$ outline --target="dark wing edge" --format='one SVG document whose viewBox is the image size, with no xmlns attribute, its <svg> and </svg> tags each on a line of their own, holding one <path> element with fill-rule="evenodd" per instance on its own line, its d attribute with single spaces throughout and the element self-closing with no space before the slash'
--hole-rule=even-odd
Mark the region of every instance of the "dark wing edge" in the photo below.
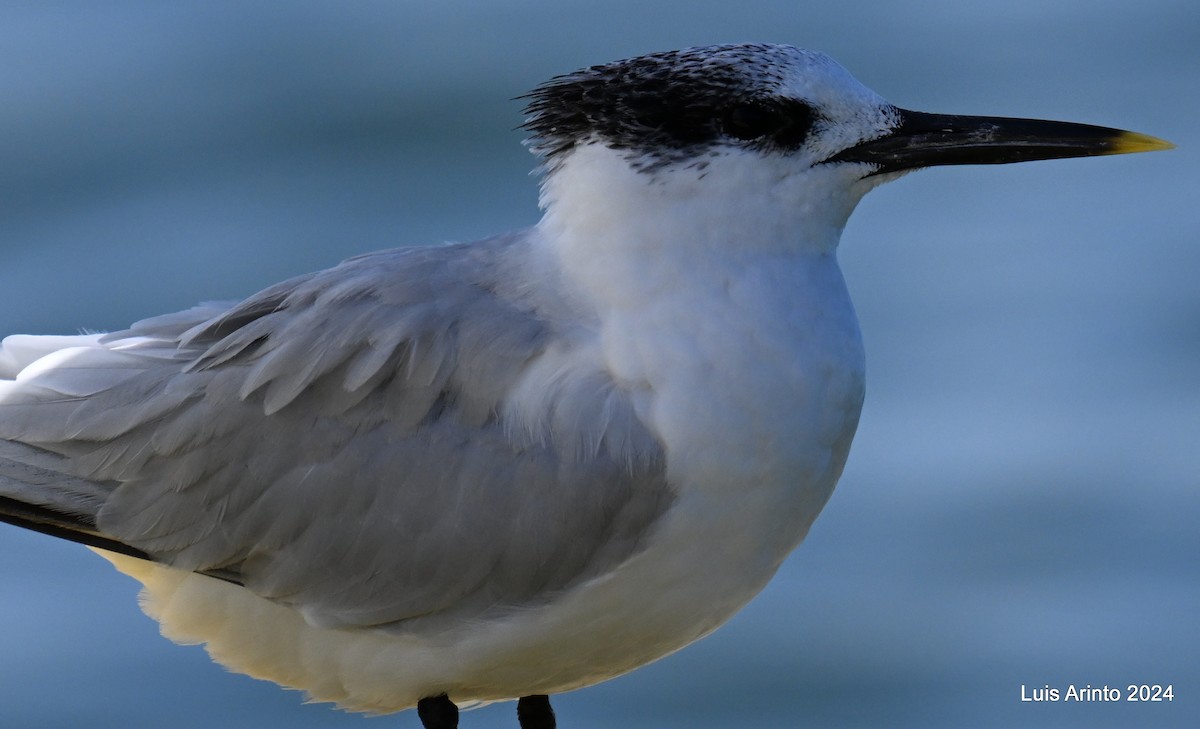
<svg viewBox="0 0 1200 729">
<path fill-rule="evenodd" d="M 47 465 L 64 461 L 59 455 L 10 440 L 0 441 L 0 522 L 56 538 L 150 562 L 159 562 L 153 555 L 103 532 L 96 524 L 95 513 L 109 487 L 82 480 Z M 207 570 L 199 573 L 236 584 L 241 584 L 236 574 L 225 570 Z M 55 484 L 54 489 L 38 489 L 37 484 Z"/>
<path fill-rule="evenodd" d="M 0 495 L 0 521 L 12 525 L 36 532 L 88 546 L 148 561 L 155 561 L 153 557 L 143 551 L 119 541 L 110 538 L 97 531 L 94 522 L 88 519 L 63 513 L 49 508 L 35 506 Z"/>
</svg>

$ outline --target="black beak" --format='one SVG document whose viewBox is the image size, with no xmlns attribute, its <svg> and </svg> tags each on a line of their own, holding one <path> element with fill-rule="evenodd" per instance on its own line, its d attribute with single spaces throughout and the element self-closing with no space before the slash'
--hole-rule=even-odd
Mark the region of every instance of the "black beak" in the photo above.
<svg viewBox="0 0 1200 729">
<path fill-rule="evenodd" d="M 1075 123 L 1013 118 L 932 114 L 896 109 L 901 122 L 888 134 L 844 150 L 825 161 L 866 162 L 879 167 L 872 174 L 882 174 L 938 165 L 999 164 L 1037 160 L 1116 154 L 1171 149 L 1173 144 L 1151 136 L 1110 128 Z"/>
</svg>

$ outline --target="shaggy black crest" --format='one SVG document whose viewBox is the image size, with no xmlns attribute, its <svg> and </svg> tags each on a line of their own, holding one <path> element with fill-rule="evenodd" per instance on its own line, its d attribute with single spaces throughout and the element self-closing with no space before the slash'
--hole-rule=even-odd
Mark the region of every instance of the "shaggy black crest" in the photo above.
<svg viewBox="0 0 1200 729">
<path fill-rule="evenodd" d="M 631 151 L 631 157 L 645 158 L 641 169 L 655 168 L 695 156 L 719 144 L 747 146 L 765 150 L 792 151 L 803 144 L 816 112 L 803 102 L 778 95 L 790 47 L 759 45 L 726 45 L 658 53 L 589 68 L 553 78 L 526 96 L 528 120 L 522 127 L 532 133 L 530 145 L 551 167 L 579 143 L 596 140 L 614 149 Z"/>
</svg>

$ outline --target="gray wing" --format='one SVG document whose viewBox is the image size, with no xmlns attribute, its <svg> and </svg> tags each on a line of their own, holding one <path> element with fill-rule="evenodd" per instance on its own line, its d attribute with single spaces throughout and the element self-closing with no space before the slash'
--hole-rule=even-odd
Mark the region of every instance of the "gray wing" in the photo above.
<svg viewBox="0 0 1200 729">
<path fill-rule="evenodd" d="M 62 517 L 54 528 L 81 531 L 181 568 L 219 574 L 271 599 L 294 605 L 318 625 L 413 625 L 419 620 L 468 617 L 540 602 L 633 556 L 671 500 L 659 444 L 637 417 L 630 398 L 587 353 L 589 327 L 535 270 L 526 270 L 525 236 L 513 235 L 473 244 L 383 252 L 352 259 L 330 270 L 286 281 L 234 306 L 211 305 L 139 323 L 129 330 L 40 356 L 0 392 L 0 497 Z M 532 387 L 538 396 L 517 398 L 512 393 Z"/>
</svg>

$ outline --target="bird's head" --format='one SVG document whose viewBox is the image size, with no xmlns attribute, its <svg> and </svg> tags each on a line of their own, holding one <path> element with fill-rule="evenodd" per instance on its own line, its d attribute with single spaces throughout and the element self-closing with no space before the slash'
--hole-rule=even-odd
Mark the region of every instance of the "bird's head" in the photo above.
<svg viewBox="0 0 1200 729">
<path fill-rule="evenodd" d="M 628 206 L 674 206 L 700 223 L 744 217 L 772 226 L 773 215 L 818 227 L 807 235 L 832 231 L 833 243 L 857 201 L 872 187 L 909 170 L 936 165 L 1000 163 L 1166 149 L 1172 145 L 1149 136 L 1089 125 L 1008 118 L 928 114 L 900 109 L 865 87 L 828 56 L 784 45 L 742 44 L 703 47 L 653 54 L 592 67 L 552 79 L 526 96 L 531 148 L 542 157 L 547 174 L 542 201 L 547 208 L 605 197 L 609 211 L 628 215 Z"/>
</svg>

